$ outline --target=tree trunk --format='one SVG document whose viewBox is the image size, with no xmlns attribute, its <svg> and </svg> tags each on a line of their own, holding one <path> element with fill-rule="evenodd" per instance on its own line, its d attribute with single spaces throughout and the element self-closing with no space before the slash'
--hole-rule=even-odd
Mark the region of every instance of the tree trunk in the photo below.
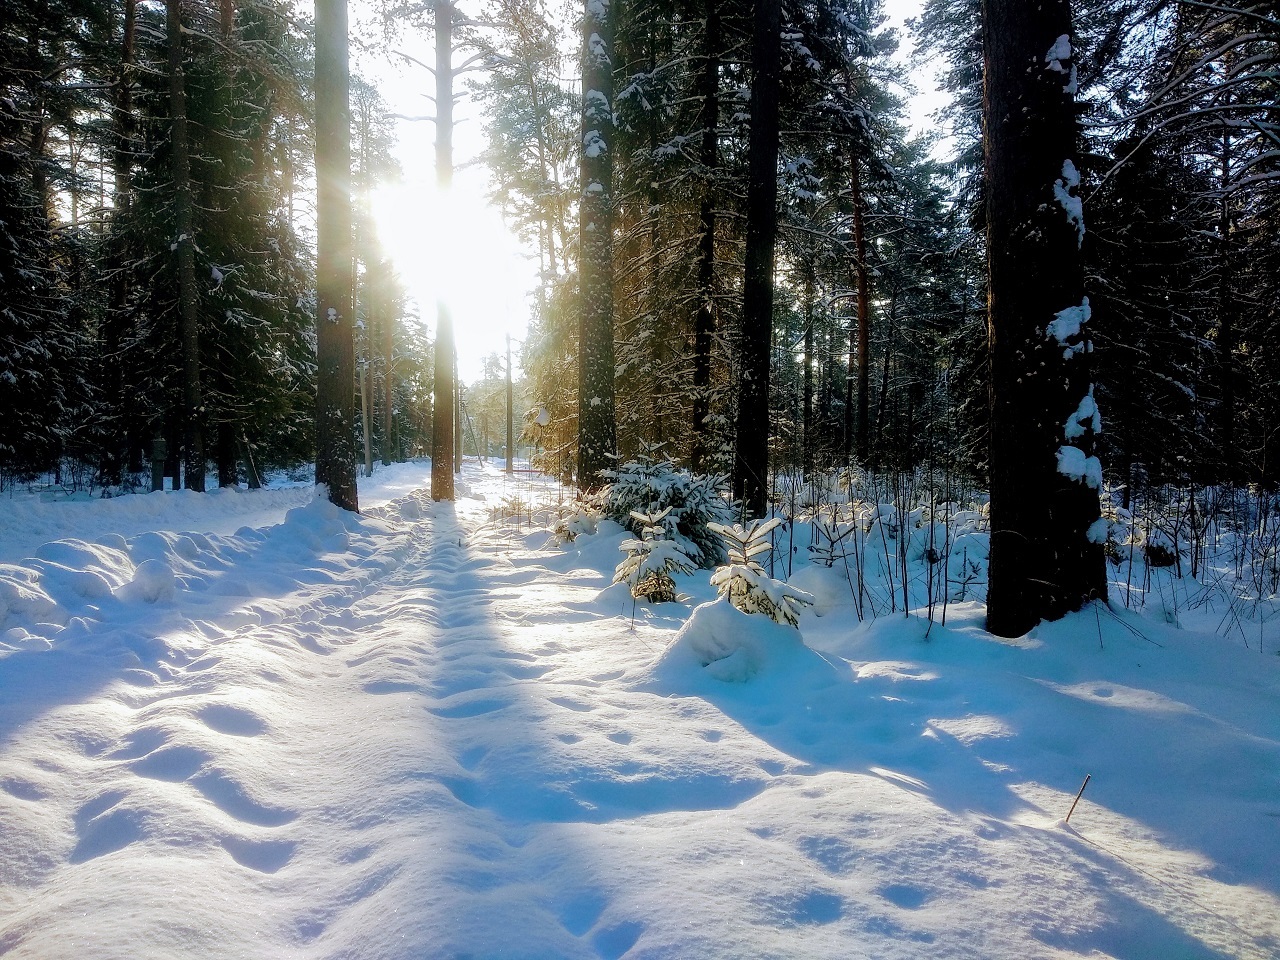
<svg viewBox="0 0 1280 960">
<path fill-rule="evenodd" d="M 804 341 L 803 396 L 803 429 L 802 433 L 803 447 L 803 467 L 806 478 L 810 477 L 814 468 L 815 453 L 814 392 L 813 372 L 814 368 L 814 273 L 813 264 L 808 264 L 805 270 L 803 301 L 805 318 Z"/>
<path fill-rule="evenodd" d="M 327 486 L 330 501 L 343 509 L 358 510 L 356 471 L 353 320 L 354 302 L 349 113 L 348 29 L 346 0 L 315 0 L 316 59 L 315 78 L 317 209 L 317 357 L 316 482 Z"/>
<path fill-rule="evenodd" d="M 123 365 L 119 357 L 128 298 L 128 284 L 126 275 L 125 220 L 130 209 L 133 159 L 133 111 L 132 102 L 134 45 L 136 18 L 136 0 L 125 0 L 115 103 L 116 122 L 114 159 L 113 224 L 108 274 L 110 274 L 107 315 L 103 324 L 104 352 L 107 358 L 109 393 L 107 403 L 112 422 L 104 444 L 103 463 L 103 483 L 110 485 L 121 484 L 128 440 L 124 410 Z"/>
<path fill-rule="evenodd" d="M 700 78 L 701 117 L 702 135 L 699 158 L 703 178 L 702 195 L 699 208 L 699 238 L 696 281 L 697 299 L 694 326 L 693 389 L 690 460 L 691 469 L 695 474 L 703 471 L 708 448 L 706 422 L 710 406 L 711 355 L 716 326 L 715 263 L 716 235 L 715 178 L 718 165 L 719 80 L 721 31 L 718 0 L 704 0 L 703 68 Z"/>
<path fill-rule="evenodd" d="M 776 223 L 781 41 L 781 3 L 776 0 L 755 0 L 752 51 L 753 83 L 751 89 L 751 113 L 741 348 L 741 383 L 738 406 L 734 474 L 734 494 L 754 516 L 764 516 L 767 502 L 769 459 L 769 388 L 774 292 L 773 278 Z"/>
<path fill-rule="evenodd" d="M 1100 463 L 1092 456 L 1097 425 L 1089 379 L 1088 299 L 1083 296 L 1082 224 L 1076 167 L 1075 69 L 1069 39 L 1072 18 L 1067 0 L 1047 0 L 1034 6 L 1018 0 L 984 0 L 983 42 L 985 62 L 984 116 L 989 285 L 988 326 L 991 379 L 991 540 L 987 629 L 1001 636 L 1021 636 L 1042 619 L 1057 619 L 1106 593 L 1102 545 L 1090 541 L 1088 532 L 1099 516 Z"/>
<path fill-rule="evenodd" d="M 382 464 L 387 467 L 392 461 L 392 451 L 394 422 L 393 415 L 394 389 L 393 371 L 394 359 L 394 335 L 397 318 L 391 315 L 390 310 L 384 310 L 381 319 L 382 347 L 384 363 L 383 390 L 383 408 L 382 413 L 383 431 L 381 453 Z"/>
<path fill-rule="evenodd" d="M 175 203 L 175 243 L 178 260 L 178 286 L 183 384 L 182 388 L 183 456 L 186 489 L 204 492 L 206 460 L 204 450 L 200 349 L 194 269 L 195 244 L 191 190 L 181 15 L 181 0 L 168 0 L 166 7 L 167 20 L 171 121 L 171 142 Z"/>
<path fill-rule="evenodd" d="M 515 446 L 514 439 L 513 408 L 513 377 L 511 353 L 511 339 L 509 333 L 506 338 L 506 455 L 506 472 L 508 476 L 513 475 Z"/>
<path fill-rule="evenodd" d="M 238 464 L 235 433 L 233 425 L 226 423 L 220 423 L 217 428 L 216 437 L 216 458 L 219 487 L 238 487 Z"/>
<path fill-rule="evenodd" d="M 1220 452 L 1224 479 L 1230 483 L 1237 483 L 1242 479 L 1236 441 L 1236 394 L 1237 382 L 1234 360 L 1236 345 L 1235 306 L 1232 296 L 1232 269 L 1230 195 L 1232 171 L 1231 137 L 1229 128 L 1224 124 L 1221 136 L 1220 173 L 1221 197 L 1219 203 L 1218 232 L 1217 346 L 1220 395 L 1219 425 L 1220 429 Z"/>
<path fill-rule="evenodd" d="M 869 278 L 865 232 L 865 199 L 862 189 L 860 164 L 855 152 L 851 165 L 851 186 L 856 263 L 857 306 L 858 314 L 856 333 L 857 371 L 857 418 L 856 451 L 858 462 L 865 465 L 869 457 L 870 301 Z"/>
<path fill-rule="evenodd" d="M 456 457 L 456 412 L 455 347 L 451 316 L 444 299 L 441 295 L 437 304 L 437 332 L 434 356 L 434 405 L 433 409 L 431 495 L 434 500 L 453 500 L 455 496 L 454 477 L 458 464 Z M 453 103 L 452 78 L 452 4 L 447 0 L 439 0 L 434 4 L 436 71 L 436 165 L 438 194 L 443 198 L 451 187 L 453 170 L 452 149 Z"/>
<path fill-rule="evenodd" d="M 580 300 L 578 448 L 578 486 L 585 491 L 603 482 L 602 472 L 611 469 L 616 448 L 616 428 L 614 404 L 613 261 L 613 151 L 612 22 L 617 13 L 598 0 L 586 0 L 583 30 L 583 76 L 579 294 Z"/>
</svg>

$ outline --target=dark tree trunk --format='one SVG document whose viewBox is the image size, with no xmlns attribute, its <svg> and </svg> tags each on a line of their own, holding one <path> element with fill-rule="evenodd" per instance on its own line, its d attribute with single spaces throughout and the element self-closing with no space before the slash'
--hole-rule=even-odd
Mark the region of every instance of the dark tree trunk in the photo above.
<svg viewBox="0 0 1280 960">
<path fill-rule="evenodd" d="M 346 0 L 315 0 L 316 59 L 315 76 L 317 210 L 317 347 L 316 483 L 327 485 L 330 502 L 345 509 L 357 511 L 353 320 L 354 298 L 349 112 L 348 24 Z"/>
<path fill-rule="evenodd" d="M 236 439 L 234 426 L 227 423 L 222 423 L 218 425 L 216 437 L 216 458 L 219 487 L 233 487 L 238 486 L 238 464 Z"/>
<path fill-rule="evenodd" d="M 851 165 L 851 186 L 856 263 L 857 308 L 858 314 L 856 332 L 857 371 L 856 418 L 856 454 L 859 464 L 866 464 L 869 457 L 869 398 L 870 348 L 870 289 L 865 232 L 865 199 L 862 189 L 860 163 L 855 153 Z M 846 413 L 846 419 L 851 415 L 851 411 Z"/>
<path fill-rule="evenodd" d="M 752 51 L 753 83 L 751 89 L 748 198 L 746 218 L 740 385 L 736 427 L 736 452 L 734 470 L 734 494 L 754 516 L 763 516 L 767 502 L 769 459 L 769 385 L 774 294 L 773 278 L 776 223 L 781 41 L 781 3 L 777 0 L 755 0 Z"/>
<path fill-rule="evenodd" d="M 583 28 L 583 80 L 580 227 L 580 332 L 579 340 L 578 487 L 586 491 L 603 482 L 602 472 L 611 469 L 616 448 L 616 426 L 614 405 L 613 258 L 612 237 L 614 212 L 612 151 L 614 147 L 612 103 L 612 24 L 618 12 L 605 4 L 587 0 Z"/>
<path fill-rule="evenodd" d="M 457 427 L 454 332 L 447 304 L 441 296 L 437 304 L 437 332 L 434 356 L 434 399 L 433 414 L 431 494 L 434 500 L 453 500 L 455 496 L 454 478 L 457 466 L 456 433 Z M 437 0 L 434 6 L 436 71 L 436 167 L 438 188 L 442 196 L 451 188 L 453 170 L 452 150 L 453 102 L 452 77 L 452 4 L 446 0 Z"/>
<path fill-rule="evenodd" d="M 815 451 L 814 392 L 813 370 L 814 366 L 814 305 L 815 287 L 813 267 L 811 263 L 805 270 L 804 297 L 805 326 L 804 333 L 803 406 L 803 467 L 806 477 L 810 476 L 814 468 Z"/>
<path fill-rule="evenodd" d="M 1089 541 L 1088 530 L 1100 516 L 1098 485 L 1101 467 L 1093 455 L 1095 421 L 1086 414 L 1093 400 L 1088 368 L 1088 300 L 1083 296 L 1082 225 L 1077 201 L 1075 75 L 1069 43 L 1071 16 L 1067 0 L 1047 0 L 1035 6 L 1019 0 L 984 0 L 984 110 L 991 386 L 991 542 L 987 628 L 1000 636 L 1021 636 L 1042 619 L 1057 619 L 1106 593 L 1103 547 Z"/>
<path fill-rule="evenodd" d="M 186 489 L 204 492 L 206 460 L 204 448 L 198 308 L 194 271 L 195 242 L 192 203 L 181 16 L 181 0 L 167 0 L 168 61 L 170 88 L 171 130 L 175 221 L 175 243 L 178 260 L 180 335 L 183 377 L 182 381 L 183 462 Z"/>
<path fill-rule="evenodd" d="M 381 459 L 384 467 L 392 462 L 392 455 L 394 420 L 393 415 L 394 391 L 394 335 L 397 318 L 393 316 L 389 310 L 383 309 L 381 316 L 382 349 L 384 363 L 382 420 L 383 424 L 381 452 Z"/>
<path fill-rule="evenodd" d="M 718 165 L 718 146 L 720 47 L 720 31 L 719 0 L 704 0 L 704 56 L 700 84 L 702 136 L 699 157 L 704 183 L 699 209 L 699 238 L 696 281 L 697 301 L 694 325 L 691 469 L 695 473 L 703 472 L 708 446 L 706 422 L 710 406 L 711 355 L 716 326 L 715 268 L 716 231 L 715 178 Z"/>
<path fill-rule="evenodd" d="M 103 482 L 110 485 L 121 483 L 128 441 L 124 403 L 123 365 L 119 356 L 128 298 L 124 225 L 131 203 L 134 122 L 132 101 L 134 48 L 136 17 L 136 0 L 125 0 L 115 103 L 116 122 L 114 160 L 114 228 L 108 270 L 109 280 L 107 316 L 103 325 L 104 352 L 108 360 L 108 392 L 107 403 L 112 422 L 104 442 L 103 461 Z"/>
<path fill-rule="evenodd" d="M 1230 185 L 1233 172 L 1230 131 L 1225 124 L 1221 135 L 1220 174 L 1221 198 L 1219 202 L 1218 233 L 1218 276 L 1217 305 L 1218 335 L 1217 344 L 1220 397 L 1219 423 L 1220 431 L 1220 453 L 1224 479 L 1234 484 L 1242 479 L 1236 441 L 1236 395 L 1237 381 L 1234 359 L 1237 338 L 1235 322 L 1237 309 L 1232 296 L 1232 273 Z"/>
</svg>

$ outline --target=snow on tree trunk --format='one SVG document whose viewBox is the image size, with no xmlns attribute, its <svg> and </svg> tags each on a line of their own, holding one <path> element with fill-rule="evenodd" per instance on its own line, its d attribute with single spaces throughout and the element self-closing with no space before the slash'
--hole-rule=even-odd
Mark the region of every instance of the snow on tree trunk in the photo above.
<svg viewBox="0 0 1280 960">
<path fill-rule="evenodd" d="M 182 360 L 182 390 L 183 456 L 186 488 L 201 492 L 205 490 L 205 467 L 199 331 L 194 271 L 195 242 L 193 220 L 181 14 L 181 0 L 168 0 L 166 7 L 171 123 L 171 144 L 175 201 L 174 246 L 178 259 L 180 337 Z"/>
<path fill-rule="evenodd" d="M 1085 235 L 1076 168 L 1075 64 L 1070 40 L 1071 16 L 1067 0 L 1048 0 L 1035 6 L 1018 0 L 984 0 L 984 47 L 985 63 L 984 117 L 989 277 L 989 350 L 991 370 L 991 545 L 987 628 L 1001 636 L 1023 635 L 1041 619 L 1057 619 L 1106 593 L 1103 549 L 1087 535 L 1099 515 L 1100 466 L 1092 451 L 1099 422 L 1089 379 L 1088 299 L 1084 296 L 1081 246 Z"/>
<path fill-rule="evenodd" d="M 327 485 L 330 502 L 344 509 L 357 510 L 353 324 L 354 294 L 350 153 L 347 0 L 315 0 L 316 61 L 315 66 L 317 213 L 317 346 L 316 483 Z"/>
<path fill-rule="evenodd" d="M 580 229 L 580 294 L 578 461 L 578 486 L 586 490 L 602 482 L 601 472 L 612 467 L 617 444 L 614 403 L 613 270 L 613 157 L 612 20 L 609 0 L 586 0 L 583 27 L 583 76 Z"/>
<path fill-rule="evenodd" d="M 755 0 L 752 54 L 753 82 L 751 87 L 748 197 L 745 238 L 745 264 L 741 342 L 741 380 L 738 404 L 734 474 L 734 493 L 754 516 L 764 516 L 768 489 L 769 383 L 774 293 L 773 282 L 774 254 L 777 220 L 777 167 L 779 144 L 779 102 L 781 43 L 781 4 L 775 0 Z"/>
</svg>

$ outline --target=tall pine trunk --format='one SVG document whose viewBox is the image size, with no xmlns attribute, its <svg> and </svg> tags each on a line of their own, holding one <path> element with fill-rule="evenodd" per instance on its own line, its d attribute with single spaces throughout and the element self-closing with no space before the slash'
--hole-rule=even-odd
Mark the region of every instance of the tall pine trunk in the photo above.
<svg viewBox="0 0 1280 960">
<path fill-rule="evenodd" d="M 803 421 L 802 442 L 803 467 L 806 479 L 811 478 L 815 463 L 816 444 L 814 412 L 814 390 L 815 296 L 815 271 L 812 261 L 805 268 L 804 275 L 803 306 L 805 319 L 804 338 L 803 401 Z"/>
<path fill-rule="evenodd" d="M 392 458 L 394 419 L 393 414 L 394 392 L 394 338 L 396 318 L 384 305 L 381 318 L 382 349 L 384 365 L 383 387 L 382 432 L 381 460 L 384 466 L 390 465 Z"/>
<path fill-rule="evenodd" d="M 183 465 L 186 489 L 204 492 L 206 460 L 204 448 L 198 308 L 194 272 L 195 239 L 194 234 L 181 17 L 181 0 L 168 0 L 166 7 L 171 120 L 171 137 L 175 222 L 175 244 L 178 260 L 180 338 L 182 362 L 182 407 Z"/>
<path fill-rule="evenodd" d="M 991 540 L 987 628 L 1000 636 L 1021 636 L 1042 619 L 1057 619 L 1106 593 L 1102 545 L 1090 541 L 1090 529 L 1099 516 L 1100 466 L 1093 454 L 1096 420 L 1089 373 L 1088 301 L 1083 292 L 1083 223 L 1078 192 L 1074 62 L 1070 43 L 1071 17 L 1068 0 L 1047 0 L 1035 5 L 1018 0 L 984 0 L 983 44 L 985 61 L 984 116 L 989 286 L 988 326 L 991 379 Z"/>
<path fill-rule="evenodd" d="M 694 328 L 691 470 L 696 473 L 703 472 L 708 449 L 707 422 L 710 405 L 711 355 L 716 326 L 715 269 L 716 232 L 715 181 L 718 162 L 719 85 L 721 32 L 718 0 L 704 0 L 703 64 L 699 82 L 702 134 L 699 153 L 699 161 L 704 179 L 699 209 L 699 239 L 696 276 L 697 294 Z"/>
<path fill-rule="evenodd" d="M 583 74 L 579 297 L 580 318 L 579 335 L 578 486 L 585 491 L 603 482 L 602 472 L 611 469 L 616 450 L 614 333 L 613 328 L 613 138 L 612 24 L 616 14 L 606 0 L 586 0 L 582 52 Z"/>
<path fill-rule="evenodd" d="M 434 352 L 434 398 L 433 415 L 431 493 L 434 500 L 453 500 L 455 496 L 454 480 L 457 454 L 457 425 L 454 332 L 448 306 L 441 294 L 437 303 L 437 333 Z M 451 188 L 453 171 L 452 148 L 453 97 L 452 84 L 452 4 L 446 0 L 437 0 L 434 7 L 435 24 L 436 94 L 436 166 L 438 191 L 442 199 Z"/>
<path fill-rule="evenodd" d="M 103 325 L 104 353 L 108 359 L 107 367 L 108 389 L 107 403 L 111 418 L 108 435 L 104 439 L 102 478 L 105 484 L 112 485 L 122 483 L 129 440 L 124 405 L 124 376 L 120 353 L 129 291 L 126 268 L 125 229 L 132 198 L 133 136 L 134 124 L 132 99 L 134 50 L 136 19 L 136 0 L 125 0 L 115 99 L 113 226 L 108 271 L 110 276 L 107 315 Z"/>
<path fill-rule="evenodd" d="M 781 3 L 777 0 L 755 0 L 752 51 L 753 82 L 750 105 L 749 175 L 745 243 L 740 383 L 736 428 L 736 452 L 733 476 L 734 494 L 754 516 L 763 516 L 767 505 L 769 457 L 769 386 L 774 294 L 773 278 L 776 224 L 781 38 Z"/>
<path fill-rule="evenodd" d="M 346 0 L 315 0 L 316 59 L 315 76 L 317 211 L 317 345 L 316 483 L 327 485 L 330 501 L 341 508 L 357 511 L 353 319 L 354 297 L 349 110 L 348 29 Z"/>
<path fill-rule="evenodd" d="M 870 307 L 870 287 L 865 230 L 865 198 L 862 188 L 860 163 L 855 151 L 851 164 L 851 193 L 856 263 L 857 312 L 856 341 L 857 368 L 856 407 L 856 454 L 859 464 L 866 465 L 870 456 L 869 443 Z M 853 413 L 847 404 L 846 409 L 846 424 Z"/>
</svg>

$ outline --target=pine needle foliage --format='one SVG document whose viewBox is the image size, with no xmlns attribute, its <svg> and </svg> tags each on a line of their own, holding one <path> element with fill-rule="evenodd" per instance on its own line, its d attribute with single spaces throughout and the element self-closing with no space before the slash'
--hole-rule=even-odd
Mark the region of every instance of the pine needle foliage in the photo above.
<svg viewBox="0 0 1280 960">
<path fill-rule="evenodd" d="M 734 607 L 748 614 L 760 613 L 781 624 L 797 626 L 801 609 L 815 602 L 811 595 L 788 584 L 770 577 L 756 558 L 769 552 L 773 548 L 768 536 L 783 521 L 777 517 L 764 521 L 758 521 L 745 528 L 737 523 L 731 526 L 718 523 L 709 524 L 709 528 L 723 539 L 728 557 L 728 563 L 717 568 L 711 579 L 721 598 L 727 598 Z"/>
<path fill-rule="evenodd" d="M 669 537 L 666 522 L 672 511 L 670 506 L 655 514 L 632 511 L 631 518 L 641 526 L 641 538 L 624 540 L 618 548 L 627 554 L 615 569 L 614 583 L 628 583 L 633 597 L 655 603 L 674 602 L 678 599 L 673 578 L 676 573 L 689 574 L 696 566 L 678 542 Z"/>
<path fill-rule="evenodd" d="M 638 459 L 608 473 L 609 483 L 596 498 L 596 506 L 604 516 L 624 526 L 636 536 L 642 536 L 642 522 L 635 518 L 670 511 L 665 521 L 671 537 L 687 557 L 699 567 L 709 568 L 722 561 L 725 555 L 720 539 L 712 530 L 711 524 L 730 521 L 732 514 L 725 492 L 726 480 L 723 476 L 699 475 L 674 467 L 670 462 Z"/>
</svg>

